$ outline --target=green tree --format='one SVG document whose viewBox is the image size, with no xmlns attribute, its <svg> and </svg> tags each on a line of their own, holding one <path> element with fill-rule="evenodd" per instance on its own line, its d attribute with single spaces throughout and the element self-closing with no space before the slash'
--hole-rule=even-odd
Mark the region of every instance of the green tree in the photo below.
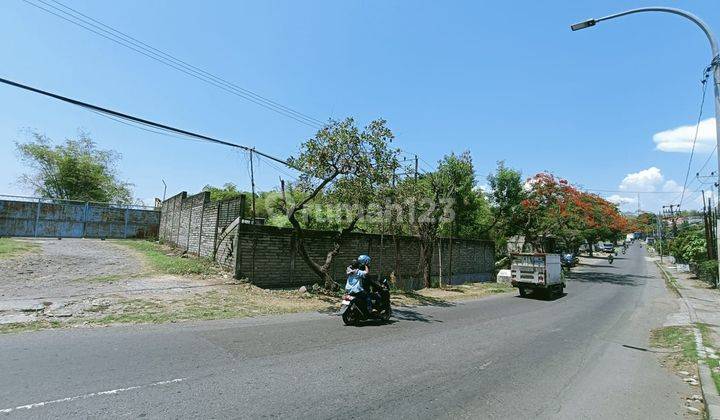
<svg viewBox="0 0 720 420">
<path fill-rule="evenodd" d="M 671 254 L 679 261 L 691 264 L 697 264 L 708 259 L 707 256 L 707 246 L 703 226 L 688 226 L 680 227 L 678 234 L 668 244 L 668 248 Z"/>
<path fill-rule="evenodd" d="M 15 143 L 21 160 L 31 168 L 32 172 L 21 176 L 19 182 L 33 189 L 35 194 L 46 198 L 128 204 L 132 202 L 131 184 L 121 181 L 118 177 L 115 166 L 121 155 L 114 151 L 98 149 L 95 143 L 86 133 L 80 132 L 77 139 L 68 139 L 62 145 L 53 145 L 51 140 L 43 134 L 31 132 L 32 139 L 24 143 Z"/>
<path fill-rule="evenodd" d="M 505 166 L 504 161 L 499 161 L 495 172 L 487 177 L 489 187 L 488 196 L 491 213 L 491 219 L 489 228 L 496 245 L 496 253 L 500 255 L 507 255 L 506 247 L 508 238 L 523 233 L 528 222 L 527 213 L 522 205 L 523 200 L 527 197 L 521 172 Z"/>
<path fill-rule="evenodd" d="M 215 201 L 229 200 L 238 198 L 244 194 L 246 194 L 245 192 L 238 190 L 237 186 L 233 183 L 229 182 L 220 187 L 217 187 L 209 185 L 205 185 L 201 191 L 205 191 L 210 192 L 210 200 Z"/>
<path fill-rule="evenodd" d="M 452 153 L 446 156 L 439 162 L 438 173 L 446 178 L 445 185 L 454 186 L 450 196 L 452 208 L 454 212 L 454 218 L 441 224 L 440 229 L 441 233 L 446 236 L 474 239 L 487 238 L 491 216 L 490 209 L 482 191 L 478 187 L 471 155 L 468 150 L 459 155 Z"/>
<path fill-rule="evenodd" d="M 468 152 L 459 157 L 453 154 L 444 157 L 439 163 L 436 171 L 423 174 L 416 178 L 407 178 L 398 185 L 398 200 L 408 210 L 407 221 L 411 233 L 418 237 L 420 245 L 420 257 L 418 271 L 422 275 L 424 288 L 431 287 L 431 266 L 433 253 L 442 227 L 449 233 L 459 224 L 468 232 L 478 233 L 477 216 L 480 207 L 477 194 L 474 188 L 475 180 L 473 166 Z"/>
<path fill-rule="evenodd" d="M 341 121 L 332 121 L 317 132 L 315 136 L 302 144 L 299 157 L 289 159 L 289 164 L 301 173 L 299 180 L 293 187 L 292 191 L 282 188 L 282 207 L 298 238 L 298 248 L 303 259 L 311 270 L 323 281 L 327 289 L 335 289 L 336 285 L 329 272 L 333 260 L 339 251 L 344 238 L 356 228 L 358 222 L 372 203 L 377 204 L 391 186 L 391 180 L 398 165 L 398 150 L 392 149 L 390 145 L 394 136 L 384 120 L 374 120 L 361 131 L 351 117 Z M 332 246 L 322 261 L 316 261 L 309 253 L 305 243 L 305 233 L 309 226 L 303 222 L 303 212 L 307 212 L 309 206 L 321 198 L 326 205 L 330 204 L 340 209 L 335 224 L 337 231 Z M 295 199 L 290 200 L 289 191 L 298 194 Z"/>
</svg>

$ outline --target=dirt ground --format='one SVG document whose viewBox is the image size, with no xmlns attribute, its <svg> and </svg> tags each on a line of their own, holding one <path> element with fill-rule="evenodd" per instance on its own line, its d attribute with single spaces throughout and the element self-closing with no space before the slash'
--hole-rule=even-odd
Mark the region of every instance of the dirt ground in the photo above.
<svg viewBox="0 0 720 420">
<path fill-rule="evenodd" d="M 219 287 L 232 280 L 228 273 L 212 277 L 171 275 L 154 273 L 140 253 L 113 242 L 93 239 L 74 239 L 66 238 L 61 240 L 53 239 L 18 239 L 39 245 L 38 250 L 0 259 L 0 324 L 21 323 L 52 319 L 65 321 L 69 318 L 91 320 L 122 311 L 128 301 L 156 299 L 168 300 L 182 300 L 188 296 L 205 293 L 213 287 Z"/>
<path fill-rule="evenodd" d="M 0 298 L 6 299 L 19 298 L 28 299 L 74 295 L 103 289 L 104 284 L 98 280 L 114 277 L 121 278 L 131 278 L 147 271 L 144 262 L 132 251 L 105 241 L 89 239 L 66 239 L 61 240 L 55 239 L 17 239 L 39 245 L 39 250 L 0 260 Z"/>
<path fill-rule="evenodd" d="M 133 247 L 131 242 L 65 238 L 61 240 L 53 239 L 20 239 L 36 245 L 30 251 L 0 259 L 0 333 L 47 328 L 104 325 L 119 323 L 153 323 L 203 319 L 215 319 L 310 311 L 333 312 L 339 307 L 339 296 L 301 292 L 297 289 L 287 290 L 266 290 L 233 279 L 230 273 L 215 268 L 204 274 L 186 275 L 166 274 L 159 272 L 147 255 Z M 444 304 L 450 301 L 478 298 L 493 294 L 510 292 L 509 286 L 492 283 L 474 283 L 442 289 L 431 289 L 393 294 L 393 305 L 404 306 Z M 158 244 L 143 242 L 143 247 L 149 247 L 164 258 L 177 262 L 191 262 L 171 249 Z"/>
</svg>

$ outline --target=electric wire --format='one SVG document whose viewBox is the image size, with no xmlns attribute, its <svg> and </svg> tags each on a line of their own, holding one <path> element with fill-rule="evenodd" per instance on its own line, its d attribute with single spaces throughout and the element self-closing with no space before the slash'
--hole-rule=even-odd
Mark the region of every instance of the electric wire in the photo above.
<svg viewBox="0 0 720 420">
<path fill-rule="evenodd" d="M 207 71 L 145 42 L 65 4 L 56 0 L 22 0 L 27 4 L 113 42 L 197 79 L 277 113 L 314 128 L 321 128 L 325 123 L 315 118 L 274 101 Z M 418 156 L 419 161 L 424 163 L 425 167 L 418 166 L 418 173 L 434 172 L 433 166 Z M 49 1 L 59 6 L 52 5 Z"/>
<path fill-rule="evenodd" d="M 697 172 L 700 173 L 703 171 L 711 159 L 715 154 L 717 150 L 717 144 L 715 144 L 715 145 L 711 153 L 710 153 L 702 166 Z"/>
<path fill-rule="evenodd" d="M 0 78 L 1 83 L 46 96 L 68 103 L 87 109 L 99 112 L 119 118 L 163 130 L 213 143 L 241 149 L 249 151 L 251 148 L 244 145 L 238 144 L 182 129 L 177 128 L 120 112 L 81 101 L 36 88 L 6 79 Z M 290 166 L 287 161 L 256 150 L 253 147 L 254 152 L 281 163 Z"/>
<path fill-rule="evenodd" d="M 682 190 L 679 201 L 679 207 L 681 207 L 684 199 L 693 158 L 696 144 L 699 132 L 699 129 L 702 118 L 707 88 L 707 83 L 710 73 L 711 67 L 707 67 L 703 73 L 703 77 L 701 81 L 702 87 L 702 97 L 700 103 L 699 111 L 690 155 Z"/>
<path fill-rule="evenodd" d="M 135 38 L 94 19 L 56 1 L 61 6 L 78 14 L 76 15 L 52 5 L 43 0 L 35 0 L 46 6 L 44 7 L 30 0 L 22 0 L 26 3 L 77 26 L 113 42 L 197 79 L 205 82 L 258 105 L 272 111 L 314 128 L 318 128 L 324 125 L 321 121 L 285 106 L 239 86 L 179 59 L 163 51 L 149 45 Z M 45 7 L 53 8 L 55 11 L 51 10 Z"/>
</svg>

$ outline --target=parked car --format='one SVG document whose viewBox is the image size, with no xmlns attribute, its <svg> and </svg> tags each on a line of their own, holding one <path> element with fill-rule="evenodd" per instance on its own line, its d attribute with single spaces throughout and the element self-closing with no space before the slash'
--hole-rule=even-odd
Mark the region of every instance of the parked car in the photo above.
<svg viewBox="0 0 720 420">
<path fill-rule="evenodd" d="M 614 252 L 614 244 L 610 243 L 604 243 L 602 247 L 602 250 L 605 252 Z"/>
</svg>

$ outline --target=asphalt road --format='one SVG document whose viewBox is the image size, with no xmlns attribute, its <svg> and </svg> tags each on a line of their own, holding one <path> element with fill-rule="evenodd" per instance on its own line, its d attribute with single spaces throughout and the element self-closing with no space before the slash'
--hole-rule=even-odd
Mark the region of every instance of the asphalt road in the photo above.
<svg viewBox="0 0 720 420">
<path fill-rule="evenodd" d="M 695 392 L 658 364 L 657 355 L 647 350 L 649 329 L 662 325 L 667 314 L 677 310 L 676 300 L 667 292 L 654 267 L 645 260 L 644 249 L 632 248 L 628 255 L 620 255 L 612 266 L 598 259 L 597 266 L 581 267 L 568 284 L 565 297 L 549 301 L 506 295 L 456 305 L 399 310 L 393 324 L 345 328 L 337 316 L 312 314 L 200 323 L 50 331 L 0 336 L 0 412 L 10 417 L 163 417 L 244 418 L 275 417 L 306 418 L 530 418 L 669 418 L 684 415 L 682 397 Z"/>
</svg>

